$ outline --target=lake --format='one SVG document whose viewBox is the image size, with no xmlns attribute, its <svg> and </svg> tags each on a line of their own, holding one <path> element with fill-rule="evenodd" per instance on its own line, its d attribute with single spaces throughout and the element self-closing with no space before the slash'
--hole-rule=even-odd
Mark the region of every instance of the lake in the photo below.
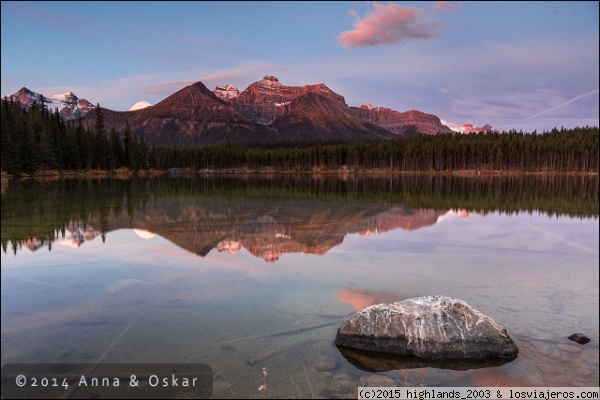
<svg viewBox="0 0 600 400">
<path fill-rule="evenodd" d="M 338 176 L 307 175 L 166 177 L 149 179 L 102 179 L 12 182 L 2 193 L 1 315 L 1 363 L 206 363 L 214 372 L 212 395 L 217 398 L 355 397 L 357 386 L 598 386 L 599 376 L 599 226 L 598 177 L 458 177 L 422 175 Z M 334 345 L 336 331 L 348 315 L 370 305 L 436 294 L 462 299 L 504 326 L 519 348 L 519 357 L 505 364 L 461 369 L 407 364 L 388 371 L 370 370 Z M 593 340 L 581 346 L 566 337 L 580 331 Z"/>
</svg>

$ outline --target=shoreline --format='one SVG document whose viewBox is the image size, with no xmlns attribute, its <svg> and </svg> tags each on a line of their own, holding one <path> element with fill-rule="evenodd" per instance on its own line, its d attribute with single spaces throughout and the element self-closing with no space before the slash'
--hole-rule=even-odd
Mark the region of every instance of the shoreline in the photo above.
<svg viewBox="0 0 600 400">
<path fill-rule="evenodd" d="M 131 170 L 124 168 L 113 170 L 95 170 L 61 171 L 55 170 L 37 171 L 31 174 L 21 173 L 17 176 L 13 176 L 3 171 L 1 175 L 2 186 L 7 185 L 8 181 L 17 178 L 21 180 L 33 179 L 50 180 L 68 178 L 103 178 L 126 179 L 137 177 L 145 178 L 163 176 L 223 175 L 255 175 L 298 174 L 329 175 L 424 175 L 466 177 L 499 177 L 522 176 L 598 176 L 598 172 L 594 171 L 587 172 L 575 171 L 564 172 L 552 171 L 527 171 L 483 170 L 406 171 L 383 169 L 363 169 L 337 168 L 333 169 L 323 168 L 316 168 L 312 170 L 280 170 L 266 167 L 257 169 L 245 168 L 201 169 L 197 170 L 190 168 L 171 168 L 167 170 Z"/>
</svg>

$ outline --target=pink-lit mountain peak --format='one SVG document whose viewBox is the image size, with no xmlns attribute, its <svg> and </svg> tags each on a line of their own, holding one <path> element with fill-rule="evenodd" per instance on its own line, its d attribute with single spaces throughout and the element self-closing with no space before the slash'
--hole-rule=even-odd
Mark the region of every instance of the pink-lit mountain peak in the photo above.
<svg viewBox="0 0 600 400">
<path fill-rule="evenodd" d="M 324 84 L 323 83 L 313 84 L 309 84 L 301 86 L 290 86 L 282 84 L 277 77 L 270 75 L 265 75 L 262 79 L 251 84 L 243 92 L 252 92 L 253 90 L 257 90 L 262 93 L 271 95 L 277 93 L 285 97 L 298 97 L 299 95 L 314 91 L 323 94 L 327 94 L 335 96 L 337 99 L 345 102 L 342 96 L 335 93 Z M 286 100 L 291 100 L 290 98 Z"/>
<path fill-rule="evenodd" d="M 447 126 L 435 115 L 416 110 L 412 110 L 401 112 L 389 108 L 374 106 L 370 104 L 364 104 L 359 107 L 351 107 L 357 117 L 369 121 L 390 131 L 398 135 L 409 136 L 417 133 L 432 134 L 436 134 L 440 132 L 449 133 L 453 131 Z"/>
<path fill-rule="evenodd" d="M 466 123 L 459 127 L 459 130 L 463 133 L 477 133 L 481 132 L 485 133 L 492 132 L 496 133 L 500 133 L 501 132 L 494 128 L 489 124 L 486 124 L 482 126 L 475 126 L 474 124 L 470 123 Z"/>
<path fill-rule="evenodd" d="M 79 99 L 73 92 L 69 91 L 63 93 L 46 96 L 35 92 L 23 86 L 19 91 L 9 96 L 9 100 L 19 103 L 23 108 L 28 109 L 32 107 L 35 102 L 39 105 L 43 103 L 47 106 L 51 107 L 62 106 L 60 113 L 65 120 L 70 120 L 78 118 L 86 114 L 95 107 L 92 103 L 85 99 Z"/>
<path fill-rule="evenodd" d="M 289 86 L 281 83 L 277 77 L 270 75 L 265 75 L 262 79 L 251 83 L 246 89 L 241 92 L 232 85 L 218 86 L 214 91 L 215 95 L 221 99 L 229 103 L 235 109 L 251 121 L 266 125 L 271 123 L 285 114 L 286 108 L 296 99 L 310 92 L 315 92 L 343 105 L 346 106 L 344 97 L 334 92 L 322 83 L 299 86 Z"/>
<path fill-rule="evenodd" d="M 274 76 L 269 75 L 265 75 L 262 80 L 256 82 L 254 83 L 261 86 L 274 87 L 278 87 L 285 86 L 280 83 L 278 78 Z"/>
</svg>

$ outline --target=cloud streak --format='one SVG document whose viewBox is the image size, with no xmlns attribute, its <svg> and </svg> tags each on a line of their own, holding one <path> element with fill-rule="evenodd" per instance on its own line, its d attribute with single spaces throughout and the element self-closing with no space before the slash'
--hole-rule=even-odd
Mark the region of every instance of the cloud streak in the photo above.
<svg viewBox="0 0 600 400">
<path fill-rule="evenodd" d="M 517 123 L 521 123 L 532 119 L 549 112 L 556 110 L 565 106 L 581 98 L 589 96 L 593 94 L 598 93 L 600 92 L 600 89 L 595 89 L 593 91 L 579 95 L 559 105 L 549 109 L 540 112 L 536 114 L 526 118 Z"/>
<path fill-rule="evenodd" d="M 354 29 L 342 32 L 337 38 L 339 44 L 346 49 L 396 43 L 411 40 L 427 40 L 437 37 L 445 25 L 437 18 L 442 11 L 453 11 L 459 8 L 446 2 L 438 2 L 434 5 L 425 9 L 414 7 L 408 7 L 391 3 L 387 5 L 374 2 L 373 7 L 362 20 L 353 9 L 349 13 L 354 19 Z"/>
<path fill-rule="evenodd" d="M 185 80 L 163 83 L 151 85 L 142 89 L 139 93 L 146 95 L 168 95 L 173 93 L 183 88 L 184 87 L 202 80 L 200 79 L 192 79 L 190 80 Z"/>
</svg>

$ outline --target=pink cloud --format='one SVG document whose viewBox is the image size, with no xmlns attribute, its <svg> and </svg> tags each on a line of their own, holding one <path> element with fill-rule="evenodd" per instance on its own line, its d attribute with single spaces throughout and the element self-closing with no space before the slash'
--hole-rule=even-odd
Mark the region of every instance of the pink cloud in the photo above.
<svg viewBox="0 0 600 400">
<path fill-rule="evenodd" d="M 460 7 L 444 2 L 439 2 L 427 9 L 422 9 L 415 7 L 408 7 L 391 3 L 386 5 L 375 2 L 373 4 L 374 9 L 369 11 L 363 19 L 352 9 L 348 14 L 354 18 L 354 29 L 342 32 L 337 38 L 341 46 L 348 49 L 352 49 L 357 47 L 372 46 L 384 44 L 398 43 L 407 40 L 427 40 L 436 37 L 444 25 L 437 17 L 443 11 L 453 11 Z"/>
<path fill-rule="evenodd" d="M 430 9 L 434 12 L 439 14 L 440 12 L 444 11 L 448 11 L 452 12 L 458 9 L 462 8 L 462 4 L 454 5 L 449 3 L 445 1 L 438 1 L 432 6 L 430 6 Z"/>
</svg>

